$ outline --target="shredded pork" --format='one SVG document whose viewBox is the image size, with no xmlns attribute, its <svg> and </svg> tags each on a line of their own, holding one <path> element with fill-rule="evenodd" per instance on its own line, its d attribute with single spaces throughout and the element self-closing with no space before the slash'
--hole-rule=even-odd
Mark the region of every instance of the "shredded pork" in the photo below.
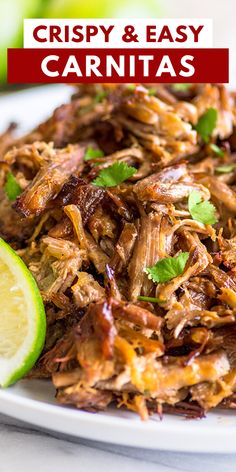
<svg viewBox="0 0 236 472">
<path fill-rule="evenodd" d="M 0 138 L 0 234 L 21 256 L 36 279 L 44 300 L 48 326 L 44 351 L 29 376 L 51 379 L 57 391 L 58 402 L 93 411 L 105 409 L 111 402 L 136 412 L 145 420 L 152 412 L 182 414 L 189 417 L 203 417 L 206 411 L 214 407 L 236 408 L 236 209 L 235 96 L 218 84 L 192 85 L 185 92 L 177 91 L 171 85 L 152 86 L 106 85 L 86 85 L 78 87 L 70 102 L 58 108 L 49 119 L 26 136 L 15 140 L 13 124 Z M 189 256 L 185 267 L 172 278 L 158 283 L 146 270 L 164 259 L 176 257 L 187 252 Z M 93 184 L 97 176 L 114 163 L 125 163 L 137 171 L 119 184 L 107 187 Z M 214 204 L 216 215 L 215 222 L 209 224 L 192 217 L 187 200 L 192 192 L 197 192 L 203 202 Z M 202 139 L 196 127 L 200 117 L 212 107 L 217 111 L 217 122 L 207 143 Z M 13 203 L 8 198 L 5 184 L 10 171 L 22 190 Z M 90 148 L 98 152 L 88 158 L 86 152 Z M 221 166 L 231 166 L 228 172 L 218 172 Z"/>
</svg>

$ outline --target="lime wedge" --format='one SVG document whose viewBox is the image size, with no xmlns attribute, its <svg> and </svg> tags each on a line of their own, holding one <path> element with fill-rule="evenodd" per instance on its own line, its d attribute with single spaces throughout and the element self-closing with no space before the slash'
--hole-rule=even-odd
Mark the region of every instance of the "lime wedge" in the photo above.
<svg viewBox="0 0 236 472">
<path fill-rule="evenodd" d="M 43 302 L 37 285 L 32 275 L 21 259 L 8 244 L 0 238 L 0 342 L 0 386 L 6 387 L 20 379 L 32 368 L 40 354 L 44 344 L 46 329 L 46 319 Z"/>
</svg>

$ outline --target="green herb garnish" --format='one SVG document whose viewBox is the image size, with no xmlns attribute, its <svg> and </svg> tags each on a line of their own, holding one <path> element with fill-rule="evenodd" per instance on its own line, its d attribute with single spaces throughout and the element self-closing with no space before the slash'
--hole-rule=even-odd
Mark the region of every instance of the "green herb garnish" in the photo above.
<svg viewBox="0 0 236 472">
<path fill-rule="evenodd" d="M 96 94 L 94 99 L 95 103 L 99 103 L 103 101 L 105 97 L 106 99 L 108 92 L 104 90 L 102 91 L 101 91 Z"/>
<path fill-rule="evenodd" d="M 220 173 L 224 173 L 226 174 L 231 172 L 236 169 L 236 164 L 231 164 L 233 165 L 227 165 L 218 167 L 214 170 L 216 170 L 216 172 Z"/>
<path fill-rule="evenodd" d="M 153 303 L 157 303 L 160 304 L 165 303 L 166 300 L 164 300 L 154 297 L 143 296 L 139 296 L 136 298 L 140 301 L 145 301 Z"/>
<path fill-rule="evenodd" d="M 136 87 L 136 85 L 134 84 L 128 84 L 127 86 L 127 90 L 131 91 L 135 91 Z"/>
<path fill-rule="evenodd" d="M 126 163 L 122 162 L 116 162 L 110 166 L 106 168 L 101 170 L 100 174 L 98 176 L 92 183 L 95 185 L 103 187 L 113 187 L 117 185 L 118 185 L 132 176 L 137 172 L 137 169 L 133 167 L 127 165 Z"/>
<path fill-rule="evenodd" d="M 224 155 L 224 151 L 217 145 L 213 143 L 212 143 L 209 145 L 211 149 L 214 153 L 220 157 L 223 157 Z"/>
<path fill-rule="evenodd" d="M 152 87 L 153 88 L 149 88 L 148 91 L 149 96 L 155 96 L 156 94 L 156 88 Z"/>
<path fill-rule="evenodd" d="M 195 129 L 201 137 L 204 142 L 206 143 L 208 142 L 211 135 L 216 126 L 217 120 L 217 110 L 213 108 L 209 108 L 199 119 L 197 125 L 196 123 Z"/>
<path fill-rule="evenodd" d="M 151 280 L 156 283 L 163 283 L 172 279 L 183 273 L 189 256 L 189 252 L 181 252 L 178 256 L 174 257 L 170 257 L 164 258 L 160 260 L 153 266 L 145 269 L 145 271 L 148 275 Z"/>
<path fill-rule="evenodd" d="M 200 192 L 194 190 L 190 194 L 188 200 L 188 208 L 191 215 L 193 219 L 204 224 L 208 225 L 213 224 L 217 222 L 216 213 L 216 209 L 213 204 L 207 201 L 202 201 L 202 198 Z"/>
<path fill-rule="evenodd" d="M 84 160 L 87 161 L 91 160 L 92 159 L 101 158 L 99 157 L 104 157 L 104 153 L 103 151 L 99 149 L 95 149 L 91 147 L 88 147 L 85 152 L 84 156 Z"/>
<path fill-rule="evenodd" d="M 7 196 L 10 201 L 14 201 L 22 192 L 22 190 L 20 186 L 16 180 L 14 176 L 11 172 L 8 172 L 6 178 L 6 182 L 4 188 L 4 190 Z"/>
<path fill-rule="evenodd" d="M 177 84 L 173 84 L 172 87 L 175 91 L 186 91 L 193 85 L 189 83 L 175 83 Z"/>
</svg>

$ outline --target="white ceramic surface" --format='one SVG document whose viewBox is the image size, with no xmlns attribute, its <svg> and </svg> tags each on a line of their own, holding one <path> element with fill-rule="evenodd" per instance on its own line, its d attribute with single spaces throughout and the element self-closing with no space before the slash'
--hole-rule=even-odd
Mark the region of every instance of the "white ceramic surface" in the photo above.
<svg viewBox="0 0 236 472">
<path fill-rule="evenodd" d="M 54 391 L 50 383 L 41 381 L 24 381 L 6 390 L 0 390 L 0 412 L 44 428 L 79 437 L 129 446 L 177 451 L 196 452 L 213 452 L 217 453 L 236 452 L 236 416 L 233 412 L 219 411 L 209 414 L 205 420 L 188 420 L 166 414 L 162 423 L 156 416 L 145 422 L 140 421 L 138 417 L 122 410 L 110 410 L 104 413 L 93 414 L 59 406 L 54 403 Z M 46 118 L 54 107 L 68 99 L 70 92 L 69 87 L 61 86 L 48 86 L 44 88 L 37 88 L 7 96 L 0 97 L 0 132 L 10 120 L 19 121 L 21 131 L 27 131 L 39 121 Z"/>
<path fill-rule="evenodd" d="M 166 414 L 162 422 L 156 417 L 152 417 L 148 422 L 142 422 L 135 414 L 121 410 L 110 409 L 106 412 L 94 414 L 56 405 L 54 401 L 54 392 L 52 386 L 46 381 L 31 381 L 25 380 L 6 390 L 0 390 L 0 412 L 4 413 L 19 419 L 38 426 L 73 436 L 116 444 L 145 448 L 192 452 L 236 452 L 236 417 L 233 413 L 220 411 L 209 414 L 207 418 L 202 420 L 189 420 Z"/>
</svg>

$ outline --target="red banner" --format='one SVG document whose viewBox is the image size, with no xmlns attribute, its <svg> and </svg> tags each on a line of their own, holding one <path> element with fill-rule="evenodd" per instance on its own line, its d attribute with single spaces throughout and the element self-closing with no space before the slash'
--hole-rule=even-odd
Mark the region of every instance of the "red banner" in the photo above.
<svg viewBox="0 0 236 472">
<path fill-rule="evenodd" d="M 76 83 L 85 82 L 90 83 L 94 82 L 99 83 L 105 82 L 110 83 L 127 83 L 131 82 L 152 83 L 160 82 L 165 83 L 179 83 L 183 82 L 202 83 L 210 82 L 225 83 L 229 82 L 228 61 L 229 49 L 214 49 L 8 49 L 8 83 Z"/>
</svg>

